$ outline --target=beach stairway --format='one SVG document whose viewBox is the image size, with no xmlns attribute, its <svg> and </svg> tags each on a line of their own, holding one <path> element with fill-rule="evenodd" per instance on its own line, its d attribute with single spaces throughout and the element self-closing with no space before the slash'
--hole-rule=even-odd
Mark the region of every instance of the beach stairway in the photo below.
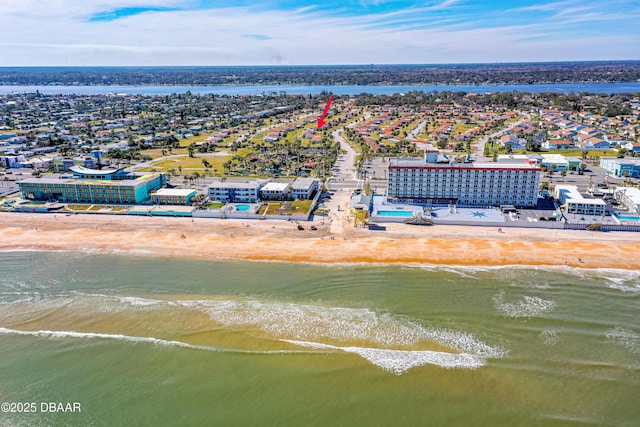
<svg viewBox="0 0 640 427">
<path fill-rule="evenodd" d="M 429 218 L 425 218 L 424 216 L 420 215 L 416 215 L 403 221 L 404 224 L 417 225 L 425 225 L 429 226 L 434 225 L 434 224 L 433 220 Z"/>
</svg>

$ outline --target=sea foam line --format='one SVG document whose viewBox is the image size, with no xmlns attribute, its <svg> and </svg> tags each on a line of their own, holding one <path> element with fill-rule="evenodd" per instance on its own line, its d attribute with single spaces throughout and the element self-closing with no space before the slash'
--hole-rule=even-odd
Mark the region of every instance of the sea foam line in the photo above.
<svg viewBox="0 0 640 427">
<path fill-rule="evenodd" d="M 23 331 L 0 327 L 0 334 L 40 337 L 56 339 L 63 338 L 94 339 L 98 339 L 115 340 L 129 342 L 137 344 L 142 343 L 168 347 L 177 347 L 198 350 L 221 352 L 228 352 L 254 354 L 278 354 L 301 353 L 311 353 L 307 351 L 285 350 L 250 350 L 234 349 L 212 346 L 195 345 L 179 341 L 167 340 L 151 337 L 147 337 L 131 336 L 120 334 L 90 333 L 71 331 L 53 331 L 47 330 Z"/>
<path fill-rule="evenodd" d="M 371 363 L 389 372 L 400 375 L 415 367 L 431 364 L 448 369 L 460 368 L 475 369 L 485 365 L 485 359 L 475 355 L 464 353 L 460 354 L 423 350 L 401 350 L 358 347 L 350 346 L 344 347 L 312 342 L 289 340 L 282 340 L 282 341 L 301 346 L 317 349 L 327 349 L 336 350 L 359 355 Z"/>
</svg>

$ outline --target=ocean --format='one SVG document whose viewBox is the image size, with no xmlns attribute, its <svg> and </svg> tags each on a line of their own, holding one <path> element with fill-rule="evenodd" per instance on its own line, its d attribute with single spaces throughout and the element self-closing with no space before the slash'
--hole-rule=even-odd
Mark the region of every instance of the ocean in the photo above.
<svg viewBox="0 0 640 427">
<path fill-rule="evenodd" d="M 437 266 L 323 265 L 158 258 L 127 253 L 10 251 L 0 253 L 0 426 L 96 425 L 241 426 L 637 426 L 640 419 L 640 273 L 627 271 L 521 267 L 472 268 Z"/>
</svg>

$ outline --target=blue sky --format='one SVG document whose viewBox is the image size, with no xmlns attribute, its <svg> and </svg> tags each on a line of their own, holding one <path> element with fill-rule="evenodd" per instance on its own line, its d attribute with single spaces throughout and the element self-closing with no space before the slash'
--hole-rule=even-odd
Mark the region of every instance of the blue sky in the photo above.
<svg viewBox="0 0 640 427">
<path fill-rule="evenodd" d="M 419 1 L 393 0 L 327 0 L 323 2 L 280 0 L 5 0 L 0 2 L 0 66 L 57 65 L 269 65 L 427 63 L 454 63 L 601 60 L 640 60 L 640 0 L 493 1 L 469 0 L 441 0 Z"/>
</svg>

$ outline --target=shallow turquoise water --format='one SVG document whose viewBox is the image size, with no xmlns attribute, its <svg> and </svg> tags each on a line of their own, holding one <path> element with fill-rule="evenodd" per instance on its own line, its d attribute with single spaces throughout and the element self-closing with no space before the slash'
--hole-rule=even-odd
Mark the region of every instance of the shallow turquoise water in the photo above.
<svg viewBox="0 0 640 427">
<path fill-rule="evenodd" d="M 636 397 L 640 395 L 640 275 L 632 272 L 561 269 L 346 266 L 321 266 L 277 263 L 225 262 L 66 252 L 5 252 L 0 254 L 0 402 L 80 402 L 82 413 L 0 413 L 1 425 L 394 425 L 557 426 L 596 425 L 635 426 L 640 415 Z"/>
</svg>

